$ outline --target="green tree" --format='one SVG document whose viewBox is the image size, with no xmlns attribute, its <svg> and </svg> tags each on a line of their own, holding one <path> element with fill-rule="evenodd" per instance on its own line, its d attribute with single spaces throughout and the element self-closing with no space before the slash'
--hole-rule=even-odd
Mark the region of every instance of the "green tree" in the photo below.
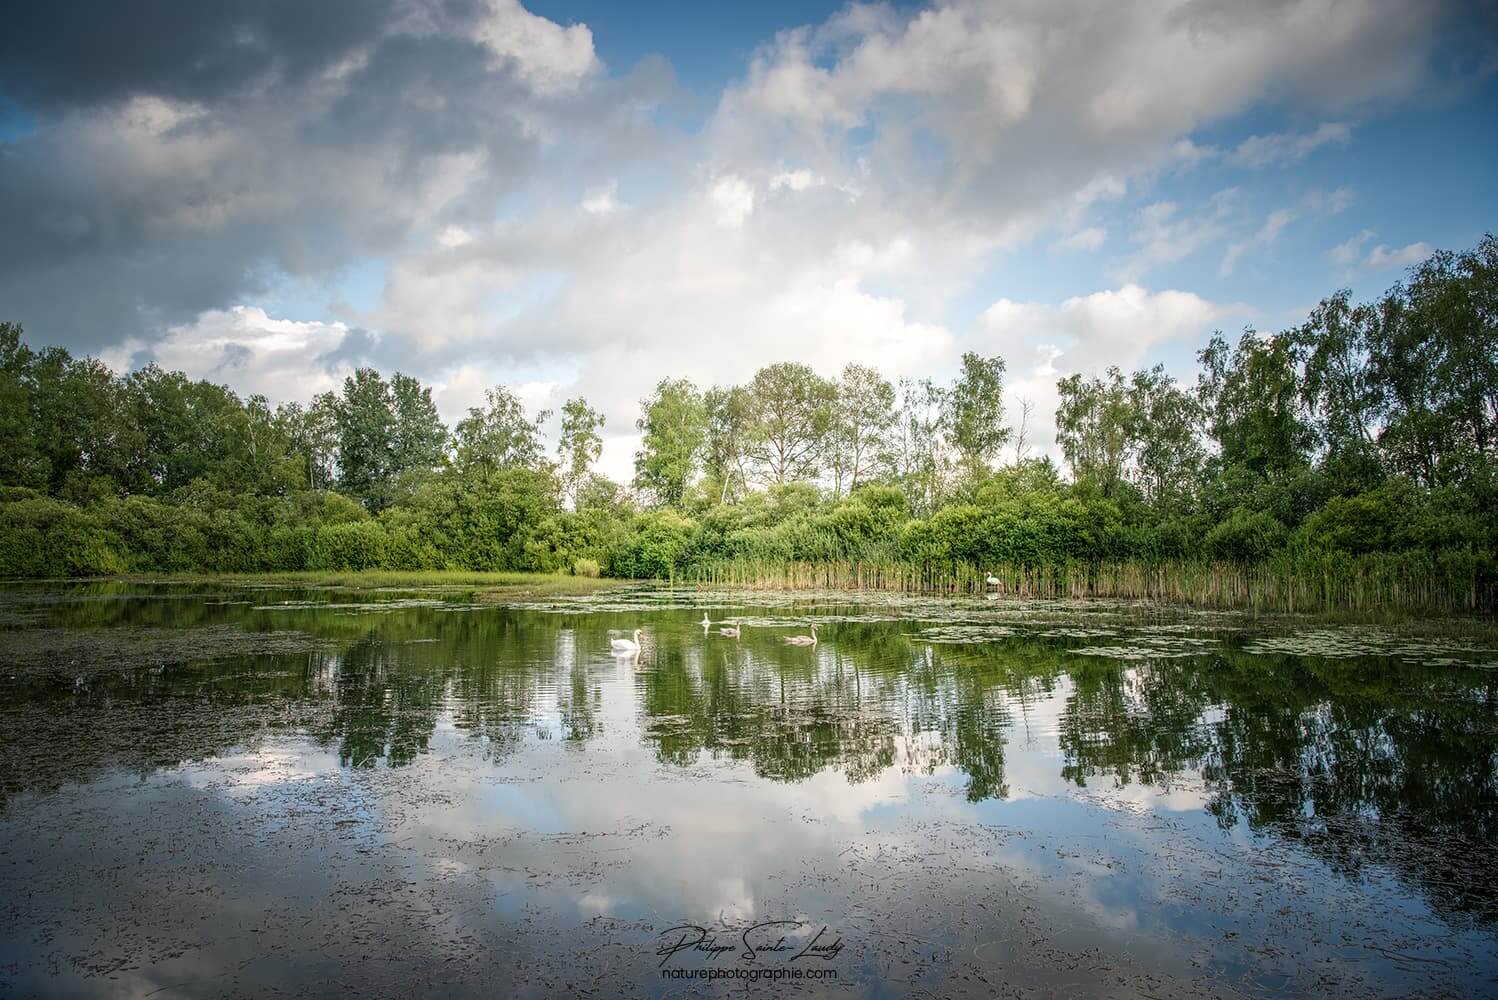
<svg viewBox="0 0 1498 1000">
<path fill-rule="evenodd" d="M 753 401 L 750 392 L 742 387 L 713 387 L 703 396 L 707 419 L 704 462 L 707 479 L 716 486 L 715 492 L 719 503 L 727 503 L 744 495 L 749 488 L 748 464 L 753 448 L 755 430 Z"/>
<path fill-rule="evenodd" d="M 305 407 L 295 402 L 284 404 L 277 409 L 277 419 L 294 455 L 299 457 L 305 476 L 305 485 L 312 490 L 331 490 L 337 482 L 339 437 L 338 417 L 339 397 L 329 391 L 318 395 Z"/>
<path fill-rule="evenodd" d="M 833 497 L 842 496 L 844 485 L 850 493 L 863 482 L 878 478 L 878 472 L 890 463 L 890 437 L 896 422 L 894 387 L 875 368 L 851 363 L 846 365 L 836 385 L 836 402 L 827 445 L 827 466 L 833 475 Z"/>
<path fill-rule="evenodd" d="M 1057 439 L 1072 470 L 1074 482 L 1095 489 L 1105 497 L 1115 497 L 1122 482 L 1133 483 L 1148 501 L 1164 508 L 1177 508 L 1193 494 L 1205 459 L 1200 437 L 1201 409 L 1196 399 L 1179 388 L 1162 366 L 1136 372 L 1126 379 L 1118 367 L 1109 367 L 1106 378 L 1085 379 L 1078 373 L 1058 381 Z"/>
<path fill-rule="evenodd" d="M 1201 437 L 1202 412 L 1198 402 L 1190 393 L 1181 390 L 1160 364 L 1149 370 L 1135 372 L 1130 381 L 1129 400 L 1133 416 L 1133 452 L 1135 466 L 1134 479 L 1147 501 L 1162 508 L 1181 508 L 1192 498 L 1200 479 L 1205 458 Z"/>
<path fill-rule="evenodd" d="M 124 393 L 129 422 L 138 435 L 131 452 L 126 490 L 133 493 L 169 493 L 188 484 L 201 473 L 209 444 L 201 436 L 209 414 L 194 411 L 190 380 L 180 372 L 168 372 L 152 363 L 127 375 L 124 381 Z"/>
<path fill-rule="evenodd" d="M 1094 487 L 1105 496 L 1112 496 L 1123 479 L 1136 446 L 1137 414 L 1130 387 L 1117 367 L 1109 367 L 1106 380 L 1097 376 L 1087 380 L 1077 373 L 1057 381 L 1059 402 L 1056 414 L 1057 438 L 1076 482 Z"/>
<path fill-rule="evenodd" d="M 453 439 L 456 466 L 465 474 L 474 473 L 486 475 L 500 469 L 537 467 L 541 462 L 542 454 L 540 427 L 550 416 L 550 411 L 542 410 L 533 421 L 526 414 L 523 404 L 513 392 L 504 386 L 497 386 L 485 391 L 486 406 L 470 408 L 467 415 L 455 428 Z"/>
<path fill-rule="evenodd" d="M 579 512 L 598 512 L 610 518 L 619 518 L 634 512 L 627 493 L 621 485 L 598 473 L 589 473 L 578 486 L 574 507 Z"/>
<path fill-rule="evenodd" d="M 1011 438 L 1011 432 L 1004 424 L 1004 406 L 1003 395 L 1006 364 L 1000 356 L 985 358 L 973 352 L 965 352 L 961 360 L 961 373 L 947 397 L 945 430 L 969 480 L 975 481 L 991 470 L 1001 451 Z"/>
<path fill-rule="evenodd" d="M 1381 460 L 1374 434 L 1383 417 L 1383 393 L 1369 358 L 1379 323 L 1379 310 L 1371 305 L 1352 305 L 1349 291 L 1344 289 L 1321 301 L 1302 326 L 1291 334 L 1296 355 L 1302 368 L 1301 399 L 1310 414 L 1323 448 L 1322 461 L 1349 492 L 1374 483 L 1381 478 Z"/>
<path fill-rule="evenodd" d="M 31 423 L 38 460 L 35 468 L 50 493 L 79 500 L 114 492 L 139 446 L 139 436 L 126 411 L 120 383 L 109 368 L 95 358 L 74 359 L 65 349 L 50 347 L 35 353 L 31 360 Z"/>
<path fill-rule="evenodd" d="M 371 368 L 361 368 L 345 380 L 337 416 L 339 443 L 339 489 L 374 511 L 386 506 L 390 481 L 395 470 L 395 416 L 391 389 L 377 371 Z"/>
<path fill-rule="evenodd" d="M 1301 394 L 1291 336 L 1263 337 L 1250 328 L 1245 331 L 1235 349 L 1218 333 L 1198 355 L 1203 371 L 1199 374 L 1198 393 L 1211 433 L 1221 447 L 1221 459 L 1226 465 L 1242 465 L 1261 477 L 1275 478 L 1307 467 L 1316 432 L 1305 419 L 1301 406 Z"/>
<path fill-rule="evenodd" d="M 577 506 L 578 492 L 588 475 L 592 464 L 598 460 L 602 447 L 600 431 L 606 422 L 604 416 L 587 405 L 585 399 L 579 397 L 567 401 L 563 406 L 558 447 L 563 494 Z"/>
<path fill-rule="evenodd" d="M 1386 405 L 1386 423 L 1378 441 L 1394 467 L 1428 485 L 1462 482 L 1473 476 L 1478 463 L 1491 460 L 1498 451 L 1498 238 L 1488 234 L 1475 249 L 1459 254 L 1440 251 L 1412 270 L 1408 282 L 1391 290 L 1380 304 L 1370 343 L 1371 368 Z"/>
<path fill-rule="evenodd" d="M 815 478 L 818 473 L 818 462 L 831 422 L 837 392 L 832 383 L 820 377 L 807 364 L 783 362 L 760 369 L 748 387 L 753 406 L 755 431 L 753 457 L 768 482 L 774 484 Z"/>
<path fill-rule="evenodd" d="M 943 418 L 947 405 L 947 391 L 928 378 L 919 380 L 901 379 L 900 384 L 900 404 L 894 436 L 894 445 L 896 472 L 910 510 L 918 515 L 927 515 L 936 510 L 944 498 L 948 476 L 948 466 L 942 434 Z"/>
<path fill-rule="evenodd" d="M 34 352 L 23 342 L 23 331 L 19 324 L 0 322 L 0 483 L 42 489 L 48 486 L 49 471 L 41 449 L 35 418 Z"/>
<path fill-rule="evenodd" d="M 657 386 L 653 396 L 641 401 L 642 414 L 635 424 L 643 435 L 641 446 L 635 457 L 635 486 L 652 497 L 658 506 L 680 507 L 687 487 L 697 473 L 707 433 L 707 410 L 701 395 L 690 381 L 683 379 L 664 379 Z"/>
<path fill-rule="evenodd" d="M 442 421 L 433 402 L 430 389 L 414 378 L 398 372 L 391 378 L 390 387 L 394 419 L 392 438 L 392 472 L 397 475 L 410 470 L 431 470 L 445 465 L 447 460 L 446 447 L 449 437 L 448 429 Z"/>
<path fill-rule="evenodd" d="M 300 460 L 264 395 L 255 394 L 240 406 L 226 406 L 223 416 L 228 427 L 223 435 L 228 445 L 222 471 L 212 479 L 220 487 L 240 493 L 268 496 L 282 496 L 301 487 L 304 475 Z"/>
</svg>

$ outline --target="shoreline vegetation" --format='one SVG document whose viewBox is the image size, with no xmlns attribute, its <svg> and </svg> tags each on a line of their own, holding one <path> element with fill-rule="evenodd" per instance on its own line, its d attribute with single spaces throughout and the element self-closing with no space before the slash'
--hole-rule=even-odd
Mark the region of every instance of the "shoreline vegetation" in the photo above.
<svg viewBox="0 0 1498 1000">
<path fill-rule="evenodd" d="M 520 572 L 478 572 L 455 570 L 426 570 L 414 571 L 364 570 L 360 571 L 301 571 L 237 574 L 198 574 L 154 579 L 164 582 L 200 582 L 216 584 L 368 591 L 412 590 L 470 594 L 480 603 L 502 603 L 508 601 L 595 594 L 628 585 L 631 581 L 567 574 Z"/>
<path fill-rule="evenodd" d="M 82 577 L 0 578 L 2 584 L 93 583 L 196 584 L 213 586 L 371 591 L 421 591 L 471 594 L 481 602 L 591 595 L 651 583 L 699 590 L 814 592 L 855 595 L 865 592 L 1003 599 L 1122 600 L 1197 608 L 1273 614 L 1321 613 L 1361 620 L 1379 619 L 1393 613 L 1432 612 L 1454 616 L 1481 614 L 1495 602 L 1492 582 L 1483 578 L 1484 564 L 1449 560 L 1438 567 L 1427 557 L 1386 557 L 1324 560 L 1314 564 L 1286 559 L 1253 566 L 1206 562 L 1087 564 L 1036 567 L 951 565 L 939 566 L 892 562 L 781 562 L 750 560 L 723 560 L 691 565 L 667 580 L 649 580 L 522 572 L 478 572 L 454 570 L 388 570 L 148 573 Z M 997 587 L 988 583 L 989 575 L 1001 580 Z"/>
<path fill-rule="evenodd" d="M 450 570 L 374 570 L 329 571 L 137 573 L 105 576 L 45 578 L 12 578 L 4 583 L 32 585 L 55 583 L 197 584 L 206 586 L 367 591 L 418 591 L 471 594 L 481 602 L 594 594 L 624 587 L 639 581 L 571 575 L 524 572 L 481 572 Z"/>
<path fill-rule="evenodd" d="M 338 391 L 280 405 L 151 365 L 121 376 L 97 359 L 26 345 L 19 325 L 0 322 L 0 578 L 240 579 L 459 587 L 500 595 L 586 593 L 626 579 L 723 588 L 829 589 L 1134 599 L 1272 612 L 1489 614 L 1498 599 L 1498 239 L 1489 235 L 1469 252 L 1438 251 L 1379 299 L 1359 305 L 1343 290 L 1322 301 L 1300 326 L 1267 335 L 1248 328 L 1235 343 L 1216 333 L 1199 352 L 1195 386 L 1180 384 L 1161 367 L 1059 378 L 1053 437 L 1064 464 L 1037 455 L 1039 418 L 1031 401 L 1005 393 L 1006 360 L 966 353 L 953 383 L 888 378 L 855 363 L 831 380 L 798 363 L 769 364 L 743 385 L 707 388 L 665 377 L 640 404 L 634 478 L 624 485 L 596 473 L 606 419 L 581 398 L 533 415 L 502 385 L 450 429 L 439 417 L 429 388 L 410 376 L 358 368 Z"/>
<path fill-rule="evenodd" d="M 1077 563 L 1034 567 L 845 562 L 781 563 L 750 560 L 719 561 L 689 567 L 681 580 L 695 585 L 736 589 L 873 591 L 1030 598 L 1139 600 L 1202 608 L 1290 614 L 1316 612 L 1365 616 L 1397 611 L 1466 614 L 1486 612 L 1495 605 L 1495 591 L 1486 559 L 1456 557 L 1438 561 L 1419 554 L 1355 558 L 1277 559 L 1254 565 L 1207 561 L 1137 562 L 1102 564 Z M 997 588 L 985 582 L 990 575 L 1001 581 Z"/>
</svg>

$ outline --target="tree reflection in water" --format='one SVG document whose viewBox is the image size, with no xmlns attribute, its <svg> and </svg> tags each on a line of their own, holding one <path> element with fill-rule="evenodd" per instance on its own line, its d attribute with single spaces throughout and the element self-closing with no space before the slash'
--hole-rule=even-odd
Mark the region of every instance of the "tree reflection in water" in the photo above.
<svg viewBox="0 0 1498 1000">
<path fill-rule="evenodd" d="M 761 780 L 795 783 L 830 770 L 857 784 L 892 773 L 956 775 L 969 802 L 1010 798 L 1010 755 L 1048 763 L 1057 785 L 1101 794 L 1131 788 L 1200 790 L 1217 824 L 1296 844 L 1351 878 L 1386 869 L 1415 886 L 1445 915 L 1490 923 L 1497 920 L 1498 710 L 1493 671 L 1458 665 L 1425 666 L 1375 657 L 1322 658 L 1249 653 L 1227 640 L 1202 655 L 1117 661 L 1071 653 L 1079 641 L 1033 635 L 965 645 L 921 641 L 908 621 L 842 622 L 825 628 L 815 649 L 786 648 L 773 628 L 747 628 L 741 641 L 702 635 L 685 611 L 653 614 L 640 664 L 622 668 L 606 655 L 609 631 L 634 628 L 642 616 L 620 612 L 559 614 L 422 603 L 283 605 L 307 596 L 256 590 L 238 605 L 184 596 L 130 600 L 108 592 L 77 594 L 44 610 L 52 628 L 236 627 L 249 631 L 300 630 L 328 641 L 328 651 L 286 656 L 237 657 L 71 676 L 68 665 L 3 678 L 3 794 L 54 788 L 114 765 L 144 773 L 253 742 L 268 731 L 302 732 L 350 767 L 403 767 L 432 751 L 434 732 L 445 724 L 499 762 L 539 739 L 557 738 L 584 754 L 609 735 L 610 705 L 624 705 L 639 740 L 667 767 L 746 763 Z"/>
</svg>

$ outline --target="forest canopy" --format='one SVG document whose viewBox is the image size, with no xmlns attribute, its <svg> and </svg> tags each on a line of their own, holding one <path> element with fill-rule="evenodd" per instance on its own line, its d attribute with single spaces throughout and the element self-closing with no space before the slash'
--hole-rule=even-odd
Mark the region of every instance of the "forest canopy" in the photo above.
<svg viewBox="0 0 1498 1000">
<path fill-rule="evenodd" d="M 887 378 L 874 368 L 852 363 L 831 379 L 800 363 L 769 364 L 744 385 L 704 387 L 666 376 L 641 403 L 634 480 L 617 484 L 594 472 L 605 419 L 582 398 L 566 401 L 554 450 L 540 432 L 551 413 L 532 414 L 502 385 L 451 428 L 442 423 L 428 387 L 406 374 L 357 369 L 337 392 L 279 406 L 151 365 L 122 376 L 96 359 L 28 346 L 18 324 L 0 323 L 0 575 L 28 577 L 150 572 L 393 568 L 539 571 L 751 582 L 797 564 L 880 565 L 904 580 L 966 584 L 1001 566 L 1018 582 L 1045 568 L 1053 578 L 1094 578 L 1102 566 L 1215 565 L 1351 575 L 1397 564 L 1402 579 L 1430 578 L 1472 607 L 1491 603 L 1498 465 L 1498 243 L 1491 234 L 1465 253 L 1437 252 L 1374 302 L 1358 303 L 1342 290 L 1321 301 L 1297 328 L 1214 337 L 1200 350 L 1196 383 L 1180 384 L 1163 367 L 1062 377 L 1055 423 L 1063 468 L 1036 456 L 1028 403 L 1005 397 L 1005 359 L 967 353 L 953 382 Z"/>
</svg>

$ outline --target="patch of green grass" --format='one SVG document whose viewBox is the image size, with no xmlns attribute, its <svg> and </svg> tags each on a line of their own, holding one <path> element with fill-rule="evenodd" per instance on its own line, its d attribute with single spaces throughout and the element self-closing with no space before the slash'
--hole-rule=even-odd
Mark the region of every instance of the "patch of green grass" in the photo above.
<svg viewBox="0 0 1498 1000">
<path fill-rule="evenodd" d="M 626 585 L 627 581 L 567 575 L 508 572 L 367 570 L 363 571 L 298 571 L 240 574 L 182 574 L 163 576 L 134 576 L 126 579 L 155 582 L 179 582 L 255 586 L 285 586 L 358 590 L 436 590 L 471 592 L 480 600 L 492 600 L 589 594 Z"/>
</svg>

